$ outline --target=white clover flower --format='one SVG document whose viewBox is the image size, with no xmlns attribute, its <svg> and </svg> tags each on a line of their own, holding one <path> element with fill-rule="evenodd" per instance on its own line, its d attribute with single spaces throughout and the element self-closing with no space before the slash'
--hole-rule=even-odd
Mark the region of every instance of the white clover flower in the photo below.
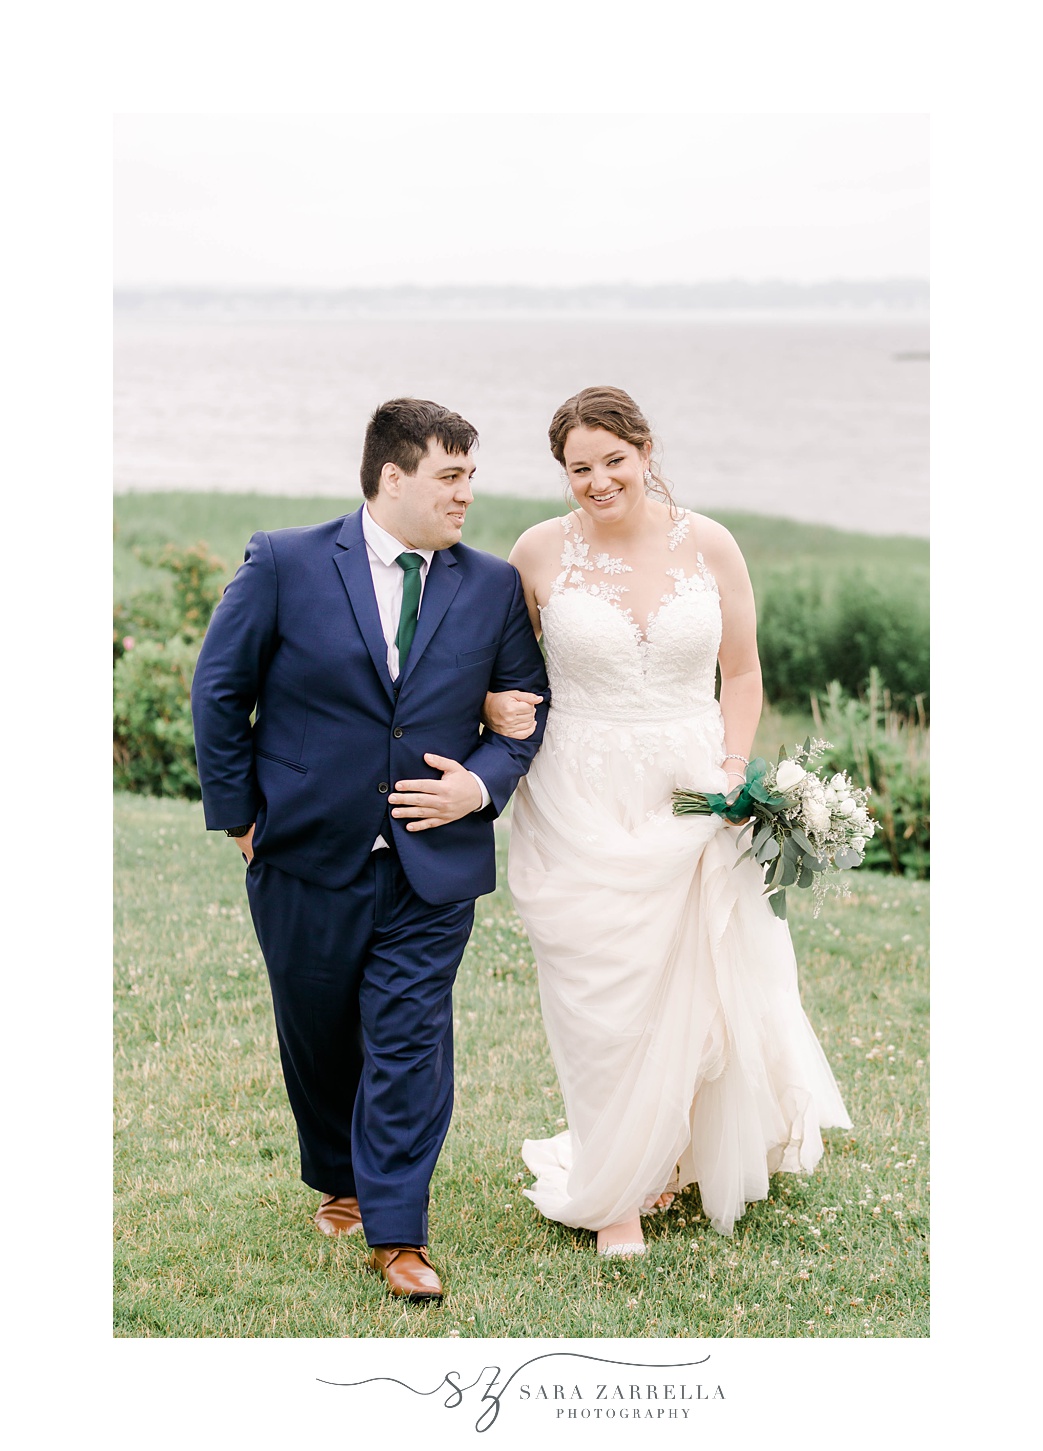
<svg viewBox="0 0 1043 1451">
<path fill-rule="evenodd" d="M 788 792 L 795 788 L 806 776 L 806 771 L 792 760 L 784 760 L 778 767 L 776 773 L 776 785 L 781 792 Z"/>
</svg>

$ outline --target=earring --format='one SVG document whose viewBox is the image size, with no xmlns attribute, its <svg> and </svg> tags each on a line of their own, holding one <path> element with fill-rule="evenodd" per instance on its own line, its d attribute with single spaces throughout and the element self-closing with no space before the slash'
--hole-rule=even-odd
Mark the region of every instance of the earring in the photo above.
<svg viewBox="0 0 1043 1451">
<path fill-rule="evenodd" d="M 646 490 L 652 490 L 655 486 L 655 482 L 649 469 L 644 472 L 644 481 Z"/>
</svg>

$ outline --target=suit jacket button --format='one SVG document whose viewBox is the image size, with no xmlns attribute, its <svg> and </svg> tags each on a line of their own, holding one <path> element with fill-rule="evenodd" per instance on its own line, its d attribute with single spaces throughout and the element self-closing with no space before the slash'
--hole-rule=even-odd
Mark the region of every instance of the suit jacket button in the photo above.
<svg viewBox="0 0 1043 1451">
<path fill-rule="evenodd" d="M 393 731 L 393 736 L 397 739 L 402 737 L 404 733 L 402 728 L 396 726 Z"/>
<path fill-rule="evenodd" d="M 381 782 L 378 786 L 378 791 L 382 794 L 386 794 L 389 790 L 389 784 L 386 782 Z"/>
</svg>

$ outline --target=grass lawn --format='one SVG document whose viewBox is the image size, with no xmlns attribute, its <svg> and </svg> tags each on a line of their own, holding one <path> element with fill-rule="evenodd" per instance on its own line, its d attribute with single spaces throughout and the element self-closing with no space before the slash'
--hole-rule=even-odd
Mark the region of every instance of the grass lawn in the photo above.
<svg viewBox="0 0 1043 1451">
<path fill-rule="evenodd" d="M 300 1181 L 294 1128 L 283 1091 L 265 973 L 247 911 L 241 859 L 226 838 L 205 834 L 198 804 L 123 795 L 116 800 L 115 1161 L 115 1335 L 122 1337 L 921 1337 L 928 1334 L 928 1036 L 926 883 L 861 872 L 848 899 L 830 899 L 817 920 L 804 894 L 790 893 L 804 1003 L 840 1082 L 855 1129 L 829 1133 L 825 1157 L 813 1177 L 776 1176 L 768 1200 L 751 1206 L 729 1240 L 710 1230 L 693 1189 L 648 1225 L 649 1254 L 635 1262 L 597 1261 L 589 1235 L 544 1222 L 521 1192 L 530 1179 L 519 1156 L 521 1139 L 556 1132 L 564 1113 L 540 1022 L 535 971 L 528 945 L 505 888 L 482 900 L 456 990 L 456 1115 L 432 1185 L 431 1244 L 448 1286 L 442 1307 L 401 1307 L 363 1269 L 367 1251 L 359 1236 L 338 1244 L 322 1237 L 310 1222 L 318 1197 Z M 288 523 L 279 501 L 237 501 L 231 532 L 241 543 L 252 528 Z M 187 528 L 172 522 L 170 538 L 204 537 L 218 550 L 229 546 L 215 527 Z M 768 717 L 766 750 L 788 737 L 789 720 Z M 119 502 L 124 538 L 132 534 L 133 495 Z M 316 519 L 336 513 L 335 501 L 323 500 Z M 299 500 L 292 503 L 296 522 L 308 513 Z M 213 501 L 192 495 L 192 509 Z"/>
<path fill-rule="evenodd" d="M 169 577 L 147 565 L 137 551 L 154 551 L 171 542 L 182 548 L 202 540 L 226 565 L 229 579 L 242 560 L 246 542 L 254 531 L 317 523 L 356 509 L 362 498 L 296 497 L 220 493 L 142 493 L 116 495 L 114 553 L 116 599 L 125 600 L 137 589 L 169 585 Z M 927 595 L 929 543 L 920 538 L 868 536 L 761 515 L 717 513 L 713 514 L 733 532 L 745 555 L 755 586 L 767 571 L 777 567 L 814 568 L 836 575 L 857 569 L 869 577 L 901 578 L 906 586 L 912 582 Z M 479 496 L 467 514 L 465 543 L 506 557 L 519 534 L 536 522 L 565 512 L 561 499 L 530 500 L 496 496 Z"/>
</svg>

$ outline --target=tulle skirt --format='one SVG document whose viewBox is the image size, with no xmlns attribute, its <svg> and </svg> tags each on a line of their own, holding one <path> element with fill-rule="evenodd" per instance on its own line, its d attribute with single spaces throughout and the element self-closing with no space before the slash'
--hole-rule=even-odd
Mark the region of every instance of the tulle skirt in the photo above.
<svg viewBox="0 0 1043 1451">
<path fill-rule="evenodd" d="M 828 1062 L 801 1005 L 791 936 L 763 896 L 763 871 L 750 861 L 738 862 L 737 831 L 716 817 L 673 816 L 669 799 L 675 786 L 720 790 L 719 719 L 629 724 L 577 722 L 552 708 L 544 745 L 514 799 L 508 881 L 537 960 L 543 1020 L 565 1102 L 568 1130 L 550 1139 L 524 1141 L 523 1158 L 537 1179 L 527 1193 L 545 1217 L 592 1231 L 631 1217 L 644 1202 L 666 1190 L 698 1183 L 704 1212 L 717 1230 L 728 1235 L 750 1201 L 766 1197 L 772 1172 L 812 1170 L 823 1154 L 822 1127 L 851 1127 Z"/>
</svg>

